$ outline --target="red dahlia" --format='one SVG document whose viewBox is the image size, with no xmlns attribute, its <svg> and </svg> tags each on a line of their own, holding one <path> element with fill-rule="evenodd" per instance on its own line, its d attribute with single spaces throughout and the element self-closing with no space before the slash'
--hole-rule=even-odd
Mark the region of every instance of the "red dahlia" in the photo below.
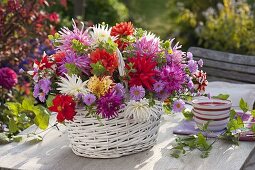
<svg viewBox="0 0 255 170">
<path fill-rule="evenodd" d="M 59 52 L 53 55 L 54 60 L 58 63 L 63 62 L 61 61 L 65 58 L 66 54 L 63 52 Z"/>
<path fill-rule="evenodd" d="M 157 63 L 150 58 L 145 57 L 141 57 L 137 56 L 139 57 L 130 58 L 128 61 L 128 62 L 133 64 L 132 70 L 133 69 L 135 69 L 135 72 L 129 72 L 129 76 L 130 78 L 129 82 L 128 82 L 130 86 L 138 86 L 142 85 L 142 86 L 147 88 L 148 89 L 152 89 L 152 85 L 157 81 L 154 78 L 157 72 L 156 72 L 155 68 Z M 126 67 L 129 71 L 131 69 L 129 65 L 126 65 Z"/>
<path fill-rule="evenodd" d="M 128 43 L 126 42 L 124 42 L 120 39 L 122 38 L 129 35 L 132 35 L 134 32 L 133 24 L 130 22 L 122 22 L 118 24 L 116 24 L 113 28 L 112 26 L 111 32 L 111 36 L 117 36 L 118 39 L 115 41 L 118 45 L 118 48 L 122 50 L 128 46 Z"/>
<path fill-rule="evenodd" d="M 71 96 L 63 95 L 57 95 L 53 100 L 53 106 L 52 106 L 48 109 L 53 112 L 57 112 L 58 113 L 57 118 L 58 122 L 62 122 L 66 119 L 67 120 L 72 120 L 76 113 L 75 110 L 76 103 L 75 102 Z"/>
<path fill-rule="evenodd" d="M 96 50 L 92 52 L 90 56 L 92 64 L 93 63 L 101 62 L 101 63 L 110 74 L 112 74 L 118 66 L 118 59 L 116 53 L 111 54 L 106 51 L 105 49 L 101 49 L 97 48 Z"/>
<path fill-rule="evenodd" d="M 134 32 L 133 24 L 130 22 L 123 22 L 119 23 L 118 25 L 118 23 L 114 26 L 112 27 L 111 32 L 111 36 L 125 36 L 132 35 Z"/>
</svg>

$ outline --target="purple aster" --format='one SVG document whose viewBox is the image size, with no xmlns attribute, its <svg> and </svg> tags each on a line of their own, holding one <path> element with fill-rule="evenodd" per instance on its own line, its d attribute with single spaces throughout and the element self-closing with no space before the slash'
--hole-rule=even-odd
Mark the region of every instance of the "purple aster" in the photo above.
<svg viewBox="0 0 255 170">
<path fill-rule="evenodd" d="M 198 62 L 198 65 L 201 67 L 203 67 L 203 60 L 201 58 Z"/>
<path fill-rule="evenodd" d="M 184 108 L 185 102 L 183 100 L 179 99 L 179 100 L 174 101 L 173 106 L 173 111 L 176 112 L 182 112 L 182 111 Z"/>
<path fill-rule="evenodd" d="M 130 89 L 130 99 L 133 100 L 137 100 L 135 101 L 142 99 L 145 95 L 145 89 L 141 86 L 132 86 Z"/>
<path fill-rule="evenodd" d="M 118 115 L 118 111 L 122 104 L 122 97 L 118 95 L 117 95 L 115 91 L 110 91 L 105 95 L 100 98 L 97 103 L 97 108 L 98 114 L 101 114 L 103 118 L 107 118 L 109 119 L 117 116 Z"/>
<path fill-rule="evenodd" d="M 159 81 L 153 84 L 153 90 L 157 92 L 158 92 L 162 91 L 165 86 L 165 84 L 161 81 Z"/>
<path fill-rule="evenodd" d="M 124 87 L 121 83 L 117 83 L 114 88 L 115 92 L 116 90 L 117 95 L 122 96 L 124 96 L 125 92 L 125 88 Z"/>
<path fill-rule="evenodd" d="M 39 96 L 40 88 L 38 84 L 35 84 L 33 94 L 34 97 L 37 98 Z"/>
<path fill-rule="evenodd" d="M 41 79 L 38 83 L 40 87 L 41 90 L 46 94 L 48 94 L 51 89 L 50 85 L 51 87 L 51 81 L 49 79 L 45 78 L 43 79 Z"/>
<path fill-rule="evenodd" d="M 160 91 L 160 92 L 156 94 L 156 97 L 159 99 L 157 100 L 164 101 L 170 96 L 170 94 L 167 90 L 164 90 Z"/>
<path fill-rule="evenodd" d="M 191 73 L 195 73 L 198 69 L 198 67 L 197 62 L 193 60 L 189 60 L 188 63 L 188 69 L 189 69 Z"/>
<path fill-rule="evenodd" d="M 59 69 L 60 73 L 67 73 L 66 63 L 67 64 L 73 64 L 77 67 L 84 73 L 87 75 L 91 74 L 90 73 L 90 62 L 88 56 L 85 55 L 81 56 L 77 56 L 73 53 L 69 53 L 62 61 L 60 64 L 60 65 Z"/>
<path fill-rule="evenodd" d="M 193 54 L 191 52 L 187 52 L 187 57 L 189 60 L 193 60 Z"/>
<path fill-rule="evenodd" d="M 45 97 L 49 92 L 51 89 L 51 83 L 49 79 L 44 78 L 44 79 L 39 80 L 37 84 L 36 83 L 34 87 L 33 96 L 36 98 L 40 98 L 38 99 L 42 102 L 45 102 L 46 97 L 45 99 Z"/>
<path fill-rule="evenodd" d="M 95 102 L 96 100 L 96 96 L 92 94 L 86 94 L 85 96 L 84 94 L 83 101 L 84 103 L 89 106 Z"/>
<path fill-rule="evenodd" d="M 181 65 L 177 65 L 171 64 L 173 65 L 169 66 L 168 65 L 162 68 L 162 70 L 160 72 L 159 79 L 164 82 L 165 86 L 165 90 L 169 93 L 171 94 L 173 91 L 177 91 L 181 89 L 183 84 L 184 84 L 185 80 L 186 79 L 184 70 Z"/>
<path fill-rule="evenodd" d="M 157 55 L 160 51 L 159 44 L 159 39 L 157 38 L 149 38 L 145 36 L 146 37 L 143 37 L 134 44 L 134 46 L 136 50 L 137 55 L 140 56 L 144 56 L 153 57 Z"/>
<path fill-rule="evenodd" d="M 92 42 L 92 40 L 87 30 L 84 30 L 84 25 L 82 22 L 82 28 L 80 29 L 77 28 L 77 26 L 73 20 L 73 29 L 72 31 L 66 27 L 60 29 L 62 30 L 60 32 L 59 30 L 60 38 L 56 41 L 62 45 L 57 46 L 57 50 L 68 52 L 75 52 L 75 51 L 72 47 L 72 42 L 73 40 L 77 40 L 85 46 L 90 46 Z"/>
</svg>

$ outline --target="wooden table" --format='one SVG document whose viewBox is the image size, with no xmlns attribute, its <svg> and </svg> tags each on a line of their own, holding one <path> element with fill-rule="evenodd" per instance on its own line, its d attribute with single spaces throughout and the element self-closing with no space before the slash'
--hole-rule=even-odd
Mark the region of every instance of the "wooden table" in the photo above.
<svg viewBox="0 0 255 170">
<path fill-rule="evenodd" d="M 59 126 L 60 130 L 59 132 L 55 127 L 41 134 L 44 138 L 43 141 L 37 144 L 29 144 L 28 142 L 24 141 L 20 143 L 13 143 L 6 145 L 0 145 L 0 170 L 3 168 L 20 169 L 45 169 L 78 170 L 82 169 L 111 170 L 119 169 L 123 170 L 130 169 L 141 169 L 148 170 L 153 169 L 157 170 L 188 169 L 195 170 L 199 169 L 203 170 L 218 169 L 229 169 L 233 170 L 243 168 L 241 169 L 255 170 L 255 142 L 241 142 L 239 146 L 235 146 L 219 141 L 215 143 L 209 157 L 205 159 L 201 159 L 199 156 L 199 152 L 194 151 L 185 156 L 178 159 L 172 158 L 170 155 L 170 150 L 176 136 L 171 133 L 173 129 L 182 119 L 181 113 L 174 116 L 163 115 L 162 121 L 156 146 L 147 151 L 136 154 L 115 159 L 89 159 L 76 156 L 70 149 L 68 140 L 64 125 Z M 219 93 L 229 93 L 234 105 L 236 105 L 241 97 L 250 102 L 249 105 L 252 106 L 255 96 L 255 85 L 246 84 L 242 85 L 219 82 L 211 82 L 207 89 L 211 94 L 216 95 Z M 22 133 L 26 134 L 35 130 L 35 126 L 33 126 Z M 54 119 L 52 119 L 50 123 L 54 124 Z"/>
<path fill-rule="evenodd" d="M 92 159 L 76 156 L 71 150 L 65 130 L 65 126 L 61 125 L 59 132 L 55 127 L 41 134 L 44 136 L 43 141 L 37 144 L 29 144 L 28 142 L 24 141 L 20 143 L 12 143 L 0 146 L 0 167 L 4 168 L 19 169 L 47 169 L 51 170 L 55 169 L 68 170 L 76 169 L 75 170 L 85 169 L 92 170 L 119 170 L 139 169 L 148 170 L 152 169 L 157 170 L 165 170 L 180 169 L 197 170 L 199 169 L 204 170 L 227 169 L 235 170 L 240 169 L 250 155 L 250 158 L 253 153 L 252 151 L 255 147 L 255 142 L 240 142 L 240 146 L 236 146 L 219 141 L 215 143 L 209 157 L 205 159 L 200 158 L 198 150 L 191 153 L 178 159 L 171 157 L 170 152 L 175 137 L 172 133 L 173 129 L 182 119 L 181 113 L 173 116 L 164 115 L 161 124 L 157 144 L 152 148 L 146 151 L 128 156 L 114 159 Z M 33 131 L 36 127 L 32 127 L 23 132 Z"/>
</svg>

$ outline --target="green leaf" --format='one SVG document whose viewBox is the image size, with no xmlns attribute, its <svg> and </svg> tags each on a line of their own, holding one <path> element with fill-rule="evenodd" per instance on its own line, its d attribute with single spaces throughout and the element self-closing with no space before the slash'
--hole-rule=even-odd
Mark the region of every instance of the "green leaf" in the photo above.
<svg viewBox="0 0 255 170">
<path fill-rule="evenodd" d="M 175 158 L 179 158 L 180 156 L 183 152 L 184 151 L 186 150 L 177 149 L 173 149 L 173 152 L 172 150 L 171 156 Z"/>
<path fill-rule="evenodd" d="M 24 100 L 22 102 L 22 108 L 25 110 L 33 111 L 34 107 L 34 102 L 36 101 L 32 98 L 30 97 L 28 98 L 24 98 Z"/>
<path fill-rule="evenodd" d="M 223 100 L 227 100 L 228 99 L 230 95 L 226 94 L 220 94 L 216 96 L 211 97 L 214 98 Z"/>
<path fill-rule="evenodd" d="M 9 122 L 8 126 L 9 124 L 9 129 L 10 133 L 14 133 L 18 131 L 19 130 L 17 125 L 14 119 L 10 119 Z"/>
<path fill-rule="evenodd" d="M 44 130 L 48 127 L 49 123 L 50 114 L 47 110 L 47 109 L 41 106 L 36 106 L 34 110 L 35 115 L 36 115 L 34 119 L 35 124 L 41 129 Z"/>
<path fill-rule="evenodd" d="M 236 112 L 234 109 L 231 109 L 230 112 L 230 120 L 234 119 L 237 113 Z"/>
<path fill-rule="evenodd" d="M 12 138 L 14 142 L 18 142 L 22 141 L 22 136 L 13 136 Z"/>
<path fill-rule="evenodd" d="M 75 64 L 67 63 L 66 62 L 65 66 L 67 70 L 69 76 L 70 75 L 71 76 L 73 74 L 79 75 L 81 72 L 81 71 Z"/>
<path fill-rule="evenodd" d="M 246 113 L 249 109 L 248 103 L 243 100 L 243 98 L 241 98 L 239 104 L 240 109 L 241 108 L 244 113 Z"/>
<path fill-rule="evenodd" d="M 21 104 L 19 103 L 11 102 L 7 102 L 6 105 L 10 111 L 11 111 L 13 115 L 17 116 L 19 113 L 21 108 Z"/>
<path fill-rule="evenodd" d="M 252 110 L 251 113 L 254 118 L 255 116 L 255 110 Z"/>
<path fill-rule="evenodd" d="M 0 145 L 2 144 L 6 144 L 11 142 L 10 141 L 8 137 L 5 133 L 0 133 Z"/>
<path fill-rule="evenodd" d="M 197 135 L 198 139 L 197 137 L 197 143 L 200 148 L 204 150 L 208 150 L 210 147 L 211 146 L 207 143 L 206 138 L 200 131 Z"/>
<path fill-rule="evenodd" d="M 48 108 L 52 106 L 53 106 L 53 99 L 56 97 L 53 95 L 49 95 L 46 101 L 46 104 Z"/>
<path fill-rule="evenodd" d="M 29 139 L 28 137 L 29 140 L 27 141 L 31 144 L 35 144 L 42 141 L 43 139 L 43 137 L 39 135 L 34 134 L 30 134 L 28 135 Z"/>
<path fill-rule="evenodd" d="M 255 132 L 255 125 L 252 125 L 251 130 L 253 132 Z"/>
<path fill-rule="evenodd" d="M 97 75 L 95 76 L 99 76 L 105 73 L 106 73 L 106 69 L 105 68 L 101 63 L 102 62 L 96 62 L 98 63 L 94 63 L 90 64 L 92 68 L 92 74 Z"/>
<path fill-rule="evenodd" d="M 184 109 L 182 112 L 182 113 L 186 120 L 192 120 L 194 115 L 189 109 Z"/>
</svg>

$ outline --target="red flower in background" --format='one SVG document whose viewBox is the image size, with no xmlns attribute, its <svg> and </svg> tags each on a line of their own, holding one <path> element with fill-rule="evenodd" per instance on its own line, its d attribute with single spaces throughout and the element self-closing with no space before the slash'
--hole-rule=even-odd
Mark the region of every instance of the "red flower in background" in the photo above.
<svg viewBox="0 0 255 170">
<path fill-rule="evenodd" d="M 59 15 L 58 13 L 54 12 L 50 14 L 49 15 L 49 19 L 50 21 L 55 23 L 59 23 L 60 20 Z"/>
<path fill-rule="evenodd" d="M 129 59 L 128 62 L 133 64 L 132 70 L 133 69 L 135 69 L 135 72 L 130 71 L 128 75 L 130 76 L 129 84 L 130 86 L 134 86 L 134 85 L 138 86 L 142 85 L 142 86 L 147 88 L 148 89 L 152 89 L 152 85 L 157 81 L 154 78 L 157 72 L 156 72 L 155 68 L 157 64 L 156 62 L 152 60 L 152 58 L 143 57 L 137 56 L 139 57 L 134 57 Z M 130 65 L 126 65 L 127 70 L 131 70 L 131 69 Z"/>
<path fill-rule="evenodd" d="M 18 81 L 17 76 L 17 74 L 11 69 L 7 67 L 3 67 L 5 68 L 1 68 L 0 71 L 0 86 L 9 90 L 15 85 L 16 85 Z"/>
<path fill-rule="evenodd" d="M 201 70 L 199 71 L 198 71 L 193 75 L 194 79 L 193 78 L 194 84 L 194 88 L 200 92 L 204 92 L 205 90 L 205 88 L 208 84 L 207 77 L 206 73 Z"/>
<path fill-rule="evenodd" d="M 111 74 L 115 71 L 118 66 L 118 59 L 116 53 L 111 54 L 106 51 L 105 49 L 101 49 L 97 48 L 96 50 L 92 52 L 90 56 L 92 63 L 94 63 L 101 62 L 101 63 L 110 74 Z"/>
<path fill-rule="evenodd" d="M 124 42 L 124 41 L 120 39 L 122 38 L 129 35 L 132 35 L 134 32 L 133 24 L 130 22 L 122 22 L 118 24 L 116 24 L 113 28 L 112 26 L 111 32 L 111 36 L 117 36 L 118 39 L 115 41 L 118 45 L 118 48 L 122 50 L 126 48 L 128 46 L 128 42 Z"/>
<path fill-rule="evenodd" d="M 57 118 L 58 122 L 63 122 L 65 120 L 72 120 L 76 113 L 75 110 L 76 103 L 75 102 L 71 96 L 63 95 L 57 95 L 53 100 L 53 106 L 52 106 L 48 109 L 53 112 L 57 112 L 58 113 Z"/>
</svg>

